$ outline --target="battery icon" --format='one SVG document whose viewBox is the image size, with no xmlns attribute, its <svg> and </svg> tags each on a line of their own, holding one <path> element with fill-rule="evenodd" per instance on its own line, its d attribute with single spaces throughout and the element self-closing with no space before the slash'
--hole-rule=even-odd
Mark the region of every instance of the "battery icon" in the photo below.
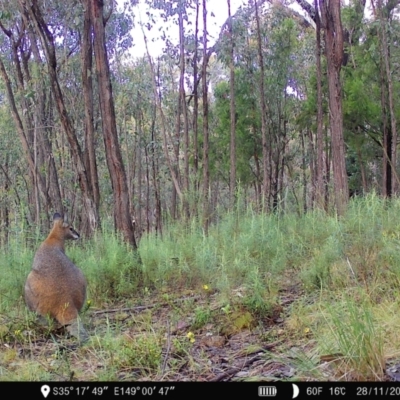
<svg viewBox="0 0 400 400">
<path fill-rule="evenodd" d="M 261 397 L 272 397 L 276 396 L 277 392 L 277 388 L 274 386 L 259 386 L 258 389 L 258 396 Z"/>
</svg>

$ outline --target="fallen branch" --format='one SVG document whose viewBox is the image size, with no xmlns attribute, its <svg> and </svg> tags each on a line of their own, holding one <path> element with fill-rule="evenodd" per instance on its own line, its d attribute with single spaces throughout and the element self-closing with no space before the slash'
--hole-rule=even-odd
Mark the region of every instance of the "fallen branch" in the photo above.
<svg viewBox="0 0 400 400">
<path fill-rule="evenodd" d="M 144 310 L 154 308 L 158 306 L 160 307 L 164 307 L 169 305 L 172 303 L 177 303 L 182 301 L 191 300 L 195 300 L 201 298 L 200 294 L 195 296 L 182 298 L 173 300 L 174 301 L 169 302 L 152 304 L 148 305 L 132 307 L 124 308 L 111 309 L 105 310 L 101 310 L 93 312 L 94 315 L 104 314 L 108 313 L 125 312 L 135 312 Z"/>
<path fill-rule="evenodd" d="M 221 381 L 226 378 L 230 377 L 245 368 L 249 366 L 255 362 L 260 360 L 262 356 L 258 355 L 246 361 L 242 366 L 243 367 L 233 367 L 228 369 L 228 370 L 221 374 L 210 380 L 210 382 L 217 382 Z"/>
<path fill-rule="evenodd" d="M 249 359 L 240 367 L 232 367 L 227 370 L 214 378 L 209 380 L 211 382 L 218 382 L 223 380 L 234 375 L 238 372 L 248 367 L 255 362 L 260 360 L 263 356 L 259 354 Z M 256 351 L 258 353 L 265 350 L 269 350 L 273 348 L 279 344 L 281 342 L 275 342 L 270 344 L 263 347 L 263 348 Z M 251 353 L 249 355 L 253 354 L 255 353 Z"/>
<path fill-rule="evenodd" d="M 168 319 L 167 324 L 167 347 L 163 363 L 161 376 L 164 376 L 165 370 L 166 368 L 169 355 L 171 346 L 171 333 L 170 326 L 170 322 Z"/>
</svg>

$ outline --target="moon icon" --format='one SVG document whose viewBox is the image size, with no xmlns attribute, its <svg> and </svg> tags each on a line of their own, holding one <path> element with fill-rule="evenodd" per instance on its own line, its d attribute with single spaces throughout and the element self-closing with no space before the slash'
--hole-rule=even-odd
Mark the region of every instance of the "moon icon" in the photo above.
<svg viewBox="0 0 400 400">
<path fill-rule="evenodd" d="M 292 384 L 293 390 L 293 394 L 292 399 L 297 398 L 299 394 L 299 388 L 296 384 Z"/>
</svg>

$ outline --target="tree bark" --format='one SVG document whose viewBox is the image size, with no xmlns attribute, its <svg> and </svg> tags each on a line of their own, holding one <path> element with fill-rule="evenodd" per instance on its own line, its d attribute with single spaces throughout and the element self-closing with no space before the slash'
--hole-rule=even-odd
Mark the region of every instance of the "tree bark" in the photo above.
<svg viewBox="0 0 400 400">
<path fill-rule="evenodd" d="M 109 64 L 105 39 L 105 22 L 103 14 L 103 0 L 86 0 L 87 6 L 91 6 L 91 16 L 93 28 L 94 40 L 94 49 L 96 65 L 96 70 L 98 83 L 99 99 L 102 122 L 103 135 L 105 146 L 107 164 L 109 171 L 113 190 L 115 227 L 123 236 L 125 241 L 130 244 L 133 248 L 137 249 L 134 233 L 132 218 L 130 214 L 130 204 L 126 177 L 117 132 L 115 110 L 111 82 Z"/>
<path fill-rule="evenodd" d="M 270 193 L 269 164 L 269 159 L 267 137 L 267 122 L 266 120 L 267 108 L 265 100 L 264 85 L 265 74 L 264 67 L 264 62 L 262 48 L 262 43 L 260 27 L 260 21 L 258 11 L 258 5 L 256 0 L 255 2 L 255 10 L 257 29 L 257 41 L 258 55 L 260 71 L 259 86 L 261 117 L 262 148 L 262 152 L 263 178 L 263 186 L 262 184 L 263 198 L 264 206 L 266 207 L 266 211 L 268 211 L 269 197 Z"/>
<path fill-rule="evenodd" d="M 155 133 L 156 113 L 156 106 L 154 106 L 153 116 L 151 126 L 151 139 L 152 147 L 151 145 L 152 152 L 151 150 L 152 156 L 152 174 L 154 189 L 155 200 L 155 204 L 156 216 L 155 214 L 156 222 L 156 233 L 162 235 L 162 222 L 161 215 L 162 217 L 161 198 L 161 193 L 159 181 L 157 178 L 159 174 L 158 171 L 159 171 L 156 152 L 156 145 L 155 147 L 156 139 Z"/>
<path fill-rule="evenodd" d="M 198 36 L 199 10 L 199 0 L 196 0 L 196 11 L 195 34 L 195 41 L 194 45 L 195 49 L 194 51 L 193 66 L 193 78 L 194 82 L 193 91 L 194 100 L 193 111 L 193 128 L 194 160 L 194 174 L 195 178 L 194 182 L 195 190 L 198 190 L 198 164 L 199 160 L 198 139 L 198 106 L 199 102 L 198 95 L 198 45 L 199 41 Z"/>
<path fill-rule="evenodd" d="M 323 25 L 325 29 L 325 48 L 327 63 L 328 85 L 329 93 L 330 124 L 332 147 L 332 154 L 334 183 L 335 203 L 338 214 L 342 215 L 346 208 L 349 196 L 348 185 L 348 179 L 346 171 L 345 158 L 345 151 L 343 131 L 342 97 L 342 91 L 340 77 L 340 73 L 343 57 L 343 33 L 341 19 L 340 1 L 333 1 L 319 0 Z"/>
<path fill-rule="evenodd" d="M 227 0 L 228 10 L 229 23 L 230 45 L 230 58 L 229 62 L 230 76 L 230 205 L 232 209 L 235 203 L 236 191 L 236 117 L 235 94 L 235 81 L 234 58 L 234 49 L 233 26 L 232 18 L 231 13 L 231 4 L 230 0 Z"/>
<path fill-rule="evenodd" d="M 100 200 L 100 194 L 98 178 L 97 165 L 94 145 L 95 139 L 95 133 L 93 117 L 94 113 L 93 92 L 92 71 L 93 61 L 92 28 L 90 6 L 83 1 L 84 11 L 84 20 L 81 43 L 82 80 L 84 103 L 85 119 L 84 123 L 85 129 L 85 144 L 84 161 L 93 194 L 93 198 L 96 209 L 99 210 Z"/>
<path fill-rule="evenodd" d="M 210 189 L 209 166 L 209 137 L 208 114 L 208 92 L 207 69 L 208 62 L 207 53 L 207 15 L 206 0 L 203 0 L 203 55 L 202 72 L 203 76 L 202 87 L 203 111 L 203 203 L 204 207 L 203 218 L 203 228 L 207 234 L 210 221 L 210 204 L 209 193 Z"/>
<path fill-rule="evenodd" d="M 185 92 L 184 80 L 185 78 L 185 37 L 183 11 L 185 4 L 181 1 L 179 5 L 178 14 L 179 35 L 180 61 L 179 93 L 179 99 L 180 107 L 183 117 L 183 131 L 184 155 L 183 190 L 184 191 L 183 204 L 184 213 L 186 218 L 189 218 L 189 205 L 188 201 L 189 187 L 189 133 L 188 116 Z M 180 116 L 178 116 L 179 120 L 180 121 Z M 180 128 L 180 122 L 178 127 Z"/>
<path fill-rule="evenodd" d="M 322 81 L 321 58 L 321 22 L 318 10 L 318 0 L 314 0 L 315 12 L 316 34 L 316 65 L 317 97 L 317 123 L 316 146 L 317 153 L 316 160 L 316 181 L 312 183 L 315 185 L 315 199 L 317 207 L 323 208 L 325 203 L 324 198 L 324 165 L 323 154 L 324 150 L 323 135 L 323 116 L 322 93 Z"/>
<path fill-rule="evenodd" d="M 384 12 L 384 8 L 382 0 L 378 0 L 378 16 L 380 21 L 381 45 L 382 56 L 385 69 L 386 80 L 388 93 L 388 98 L 390 117 L 391 136 L 388 141 L 391 145 L 390 149 L 388 145 L 388 155 L 390 158 L 391 169 L 390 167 L 391 177 L 390 177 L 392 188 L 392 194 L 396 194 L 397 190 L 397 176 L 396 172 L 397 156 L 397 127 L 394 102 L 393 86 L 392 79 L 392 74 L 390 65 L 389 48 L 384 20 L 385 17 Z M 385 18 L 389 18 L 387 14 Z"/>
</svg>

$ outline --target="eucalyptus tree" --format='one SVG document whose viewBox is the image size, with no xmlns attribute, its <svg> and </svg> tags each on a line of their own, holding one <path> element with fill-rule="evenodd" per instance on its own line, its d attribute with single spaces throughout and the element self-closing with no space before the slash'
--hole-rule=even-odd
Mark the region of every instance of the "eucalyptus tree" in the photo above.
<svg viewBox="0 0 400 400">
<path fill-rule="evenodd" d="M 60 47 L 57 43 L 57 39 L 63 38 L 63 33 L 59 24 L 51 24 L 44 19 L 43 9 L 43 4 L 37 0 L 30 2 L 19 0 L 20 10 L 26 21 L 33 29 L 46 59 L 47 66 L 52 94 L 54 97 L 56 109 L 64 132 L 67 138 L 73 162 L 72 164 L 77 175 L 82 195 L 82 200 L 85 211 L 83 217 L 85 229 L 86 233 L 90 234 L 96 227 L 98 222 L 98 212 L 94 203 L 93 192 L 86 173 L 82 150 L 69 112 L 68 111 L 60 83 L 59 70 Z M 76 35 L 71 35 L 68 39 L 73 40 Z M 52 17 L 48 14 L 46 14 L 48 20 Z M 61 24 L 61 19 L 57 21 Z"/>
<path fill-rule="evenodd" d="M 93 45 L 95 57 L 99 99 L 100 108 L 102 119 L 102 126 L 107 164 L 112 184 L 114 204 L 114 217 L 115 227 L 123 236 L 125 240 L 135 248 L 137 248 L 132 220 L 130 213 L 130 201 L 125 172 L 118 136 L 114 103 L 106 41 L 105 28 L 108 18 L 102 1 L 94 0 L 87 0 L 86 6 L 91 7 L 91 22 L 93 26 Z"/>
<path fill-rule="evenodd" d="M 31 191 L 30 182 L 26 179 L 30 177 L 26 172 L 26 165 L 20 161 L 24 159 L 23 151 L 19 143 L 15 138 L 15 128 L 13 118 L 10 114 L 9 106 L 5 100 L 1 96 L 0 109 L 0 130 L 1 134 L 0 155 L 0 240 L 2 244 L 6 243 L 10 234 L 9 230 L 12 219 L 21 214 L 28 221 L 32 219 L 30 215 L 30 199 L 29 195 Z M 3 82 L 0 82 L 0 91 L 4 90 Z"/>
<path fill-rule="evenodd" d="M 119 68 L 118 77 L 115 81 L 116 104 L 118 123 L 120 127 L 120 139 L 124 157 L 124 162 L 127 168 L 128 187 L 132 201 L 132 213 L 135 218 L 135 226 L 138 237 L 145 231 L 149 232 L 154 230 L 158 233 L 162 232 L 162 197 L 167 199 L 170 188 L 167 177 L 168 173 L 165 167 L 165 160 L 162 148 L 162 139 L 159 134 L 159 122 L 156 116 L 156 102 L 153 94 L 152 77 L 152 72 L 146 56 L 123 64 Z"/>
<path fill-rule="evenodd" d="M 395 108 L 395 101 L 394 86 L 392 78 L 393 73 L 392 60 L 392 54 L 395 44 L 389 42 L 390 38 L 390 26 L 394 19 L 394 14 L 396 6 L 400 3 L 399 1 L 388 1 L 385 3 L 381 0 L 371 1 L 375 18 L 379 23 L 379 47 L 381 55 L 381 76 L 382 84 L 381 88 L 382 94 L 382 109 L 388 108 L 387 112 L 383 119 L 384 123 L 384 130 L 383 145 L 384 153 L 383 157 L 384 161 L 384 195 L 389 196 L 396 194 L 399 184 L 399 179 L 396 171 L 397 157 L 397 126 Z M 390 124 L 385 123 L 389 120 Z"/>
<path fill-rule="evenodd" d="M 207 43 L 208 39 L 207 30 L 207 1 L 203 0 L 202 6 L 203 26 L 203 49 L 202 72 L 202 83 L 203 129 L 203 203 L 204 207 L 203 216 L 203 223 L 205 231 L 208 231 L 210 220 L 210 213 L 209 194 L 210 188 L 209 186 L 210 182 L 209 159 L 209 126 L 208 103 L 208 91 L 207 68 L 208 64 L 207 53 Z"/>
<path fill-rule="evenodd" d="M 343 132 L 342 93 L 342 88 L 340 74 L 343 58 L 343 29 L 341 19 L 341 7 L 340 2 L 326 2 L 321 0 L 320 3 L 322 23 L 325 29 L 325 51 L 327 62 L 327 69 L 329 93 L 330 119 L 330 124 L 332 143 L 332 151 L 333 171 L 335 194 L 335 201 L 338 213 L 343 214 L 349 197 L 348 182 L 345 160 L 345 148 Z"/>
<path fill-rule="evenodd" d="M 322 79 L 321 56 L 322 49 L 321 42 L 321 19 L 319 14 L 317 11 L 315 15 L 316 42 L 315 49 L 316 71 L 316 87 L 317 99 L 316 97 L 317 111 L 316 116 L 317 122 L 316 143 L 317 153 L 316 151 L 315 178 L 313 181 L 313 187 L 315 191 L 315 197 L 316 203 L 321 209 L 324 204 L 326 209 L 326 204 L 324 200 L 327 198 L 324 189 L 327 174 L 325 170 L 323 161 L 324 157 L 323 126 L 323 116 L 322 93 Z M 314 0 L 314 7 L 316 11 L 318 9 L 318 0 Z"/>
<path fill-rule="evenodd" d="M 269 169 L 271 161 L 271 149 L 268 145 L 267 136 L 268 135 L 267 128 L 267 117 L 271 118 L 265 98 L 265 75 L 264 54 L 261 34 L 260 19 L 257 2 L 255 0 L 255 15 L 256 21 L 257 43 L 257 47 L 259 67 L 259 94 L 261 114 L 261 126 L 262 148 L 263 181 L 262 188 L 262 192 L 264 203 L 268 206 L 268 198 L 270 193 L 271 185 L 270 179 L 271 177 Z"/>
<path fill-rule="evenodd" d="M 294 137 L 294 125 L 289 122 L 293 117 L 294 105 L 299 102 L 300 90 L 297 83 L 299 66 L 298 45 L 299 28 L 281 8 L 271 7 L 260 10 L 256 7 L 257 13 L 252 16 L 247 13 L 243 13 L 244 18 L 235 20 L 234 28 L 236 33 L 235 48 L 235 85 L 237 145 L 237 173 L 242 185 L 253 184 L 258 203 L 264 201 L 272 209 L 276 209 L 287 184 L 284 176 L 289 172 L 288 161 L 295 156 L 296 148 L 288 144 Z M 227 123 L 229 119 L 226 113 L 227 102 L 231 99 L 225 84 L 220 83 L 215 91 L 216 101 L 216 112 L 219 119 L 218 131 L 221 136 L 228 130 Z M 229 67 L 229 56 L 224 56 L 224 42 L 221 42 L 220 59 Z M 230 47 L 229 40 L 225 45 L 228 52 Z M 221 153 L 225 147 L 221 138 Z M 267 182 L 267 191 L 265 195 L 265 182 Z"/>
<path fill-rule="evenodd" d="M 46 80 L 43 70 L 43 63 L 40 56 L 37 45 L 27 22 L 20 14 L 19 5 L 14 2 L 7 2 L 0 5 L 0 21 L 1 43 L 3 56 L 0 60 L 0 72 L 5 86 L 6 94 L 17 132 L 23 149 L 23 153 L 28 166 L 30 180 L 29 201 L 34 207 L 29 210 L 36 224 L 40 224 L 41 211 L 46 211 L 50 208 L 61 209 L 62 205 L 58 179 L 49 138 L 51 134 L 51 113 L 48 112 L 50 100 L 47 95 Z M 30 61 L 32 54 L 34 60 L 31 64 Z M 46 171 L 49 175 L 46 180 Z"/>
<path fill-rule="evenodd" d="M 100 190 L 97 161 L 105 154 L 113 188 L 115 225 L 129 243 L 136 247 L 129 207 L 129 196 L 116 126 L 109 63 L 110 53 L 115 59 L 131 45 L 131 38 L 126 33 L 132 28 L 132 14 L 124 15 L 114 11 L 114 1 L 106 2 L 107 15 L 103 16 L 103 3 L 97 1 L 77 0 L 70 4 L 55 1 L 50 5 L 40 0 L 19 0 L 8 4 L 0 18 L 2 35 L 0 39 L 7 50 L 5 59 L 0 64 L 1 75 L 5 84 L 14 120 L 30 170 L 35 200 L 30 202 L 36 205 L 37 215 L 43 203 L 46 212 L 52 207 L 62 212 L 65 205 L 81 218 L 81 230 L 89 234 L 99 225 Z M 99 149 L 97 142 L 97 127 L 101 120 L 106 146 Z M 96 81 L 92 80 L 92 55 L 94 51 L 98 76 Z M 60 125 L 65 135 L 56 134 Z M 94 89 L 98 89 L 98 102 L 94 95 Z M 70 159 L 66 158 L 65 148 L 70 154 Z M 76 193 L 75 181 L 81 191 Z"/>
<path fill-rule="evenodd" d="M 231 11 L 231 4 L 230 0 L 227 0 L 228 10 L 230 43 L 229 60 L 230 82 L 230 89 L 229 93 L 230 103 L 230 203 L 231 207 L 234 205 L 236 192 L 236 118 L 235 95 L 235 80 L 234 57 L 234 35 L 232 18 Z"/>
<path fill-rule="evenodd" d="M 95 113 L 93 86 L 93 43 L 92 39 L 93 33 L 93 27 L 91 17 L 91 7 L 83 1 L 83 23 L 80 38 L 82 88 L 84 100 L 84 126 L 86 150 L 84 153 L 84 161 L 86 170 L 93 193 L 93 199 L 96 209 L 99 210 L 100 202 L 100 192 L 98 178 L 98 170 L 94 144 L 95 140 L 94 111 Z"/>
</svg>

